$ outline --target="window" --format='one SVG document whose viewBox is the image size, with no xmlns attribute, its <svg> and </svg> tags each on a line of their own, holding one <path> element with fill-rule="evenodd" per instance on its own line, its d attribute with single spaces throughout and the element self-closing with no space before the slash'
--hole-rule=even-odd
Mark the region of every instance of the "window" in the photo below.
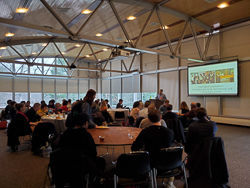
<svg viewBox="0 0 250 188">
<path fill-rule="evenodd" d="M 151 99 L 156 99 L 154 98 L 158 95 L 157 94 L 156 92 L 145 92 L 147 93 L 142 93 L 142 101 L 143 103 L 148 100 Z"/>
<path fill-rule="evenodd" d="M 116 108 L 117 102 L 118 104 L 120 97 L 121 99 L 121 94 L 119 93 L 112 93 L 111 96 L 111 102 L 108 103 L 113 107 Z"/>
<path fill-rule="evenodd" d="M 25 64 L 21 65 L 23 64 L 15 64 L 15 72 L 18 73 L 23 73 L 28 74 L 28 65 L 23 65 Z"/>
<path fill-rule="evenodd" d="M 57 93 L 56 98 L 56 103 L 60 103 L 61 104 L 63 99 L 66 99 L 67 101 L 67 94 L 65 93 Z"/>
<path fill-rule="evenodd" d="M 0 72 L 11 72 L 13 68 L 12 67 L 13 64 L 9 63 L 0 63 Z"/>
<path fill-rule="evenodd" d="M 49 64 L 47 65 L 49 66 L 44 66 L 44 75 L 55 75 L 55 67 L 50 67 L 49 65 L 55 65 L 55 58 L 44 58 L 44 64 Z"/>
<path fill-rule="evenodd" d="M 30 103 L 32 107 L 34 104 L 35 103 L 40 103 L 42 100 L 42 93 L 30 93 Z"/>
<path fill-rule="evenodd" d="M 84 99 L 84 98 L 86 95 L 86 93 L 80 93 L 79 98 L 80 99 Z"/>
<path fill-rule="evenodd" d="M 78 97 L 78 93 L 69 93 L 68 95 L 68 99 L 71 99 L 72 103 L 79 99 Z"/>
<path fill-rule="evenodd" d="M 53 99 L 55 99 L 55 93 L 44 93 L 44 101 L 47 103 L 45 104 L 49 104 L 49 101 Z"/>
<path fill-rule="evenodd" d="M 96 99 L 101 99 L 101 93 L 96 93 Z"/>
<path fill-rule="evenodd" d="M 104 99 L 102 100 L 108 99 L 109 101 L 110 97 L 110 93 L 102 93 L 102 95 L 101 99 Z"/>
<path fill-rule="evenodd" d="M 35 63 L 42 63 L 42 58 L 37 58 L 35 61 L 33 66 L 30 66 L 30 74 L 42 74 L 42 66 L 36 66 Z M 32 59 L 29 60 L 34 61 Z"/>
<path fill-rule="evenodd" d="M 133 93 L 134 97 L 134 101 L 137 101 L 141 100 L 141 93 Z"/>
<path fill-rule="evenodd" d="M 122 96 L 123 102 L 123 106 L 125 106 L 131 108 L 133 107 L 133 93 L 123 93 Z"/>
<path fill-rule="evenodd" d="M 22 101 L 28 101 L 28 93 L 15 93 L 15 100 L 18 104 L 19 103 Z"/>
<path fill-rule="evenodd" d="M 68 76 L 67 72 L 68 72 L 66 68 L 59 68 L 58 66 L 57 71 L 57 75 L 64 76 Z M 67 64 L 64 60 L 63 58 L 57 58 L 56 61 L 57 65 L 63 65 L 67 66 Z"/>
<path fill-rule="evenodd" d="M 5 108 L 7 105 L 7 100 L 12 100 L 13 99 L 13 95 L 12 92 L 0 92 L 0 99 L 1 97 L 0 104 L 0 108 Z"/>
</svg>

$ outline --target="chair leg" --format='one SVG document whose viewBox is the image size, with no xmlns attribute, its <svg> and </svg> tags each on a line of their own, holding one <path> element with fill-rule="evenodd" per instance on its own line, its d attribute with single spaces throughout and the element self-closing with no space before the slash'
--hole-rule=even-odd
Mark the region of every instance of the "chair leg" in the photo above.
<svg viewBox="0 0 250 188">
<path fill-rule="evenodd" d="M 157 178 L 156 180 L 157 173 L 155 167 L 153 170 L 154 184 L 156 185 L 153 187 L 157 188 Z"/>
<path fill-rule="evenodd" d="M 149 173 L 151 182 L 151 188 L 154 188 L 154 178 L 153 171 L 151 169 Z"/>
<path fill-rule="evenodd" d="M 116 162 L 117 161 L 113 161 L 114 159 L 114 155 L 115 145 L 113 148 L 112 157 L 112 164 L 115 164 Z"/>
<path fill-rule="evenodd" d="M 117 188 L 117 179 L 116 181 L 117 177 L 116 179 L 116 174 L 114 174 L 114 188 Z"/>
<path fill-rule="evenodd" d="M 89 174 L 90 173 L 86 174 L 86 188 L 90 187 L 89 186 Z"/>
<path fill-rule="evenodd" d="M 188 188 L 188 184 L 186 175 L 185 164 L 183 162 L 183 169 L 184 175 L 186 186 L 186 188 Z"/>
</svg>

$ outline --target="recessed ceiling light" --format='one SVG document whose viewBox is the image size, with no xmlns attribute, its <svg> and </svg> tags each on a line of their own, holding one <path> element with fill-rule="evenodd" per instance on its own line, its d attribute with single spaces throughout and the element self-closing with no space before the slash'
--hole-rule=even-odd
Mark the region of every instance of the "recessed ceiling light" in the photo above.
<svg viewBox="0 0 250 188">
<path fill-rule="evenodd" d="M 98 61 L 101 61 L 101 59 L 98 59 Z"/>
<path fill-rule="evenodd" d="M 91 57 L 88 55 L 86 55 L 86 57 Z"/>
<path fill-rule="evenodd" d="M 15 35 L 14 33 L 9 33 L 11 32 L 5 34 L 6 37 L 11 37 Z"/>
<path fill-rule="evenodd" d="M 165 25 L 163 28 L 164 29 L 169 29 L 169 27 Z"/>
<path fill-rule="evenodd" d="M 92 10 L 86 9 L 81 12 L 83 14 L 89 14 L 93 11 Z"/>
<path fill-rule="evenodd" d="M 127 20 L 135 20 L 137 18 L 133 16 L 129 16 L 128 18 L 127 16 Z"/>
<path fill-rule="evenodd" d="M 43 43 L 42 46 L 47 46 L 47 44 L 45 43 Z"/>
<path fill-rule="evenodd" d="M 32 52 L 33 55 L 37 54 L 35 53 L 37 52 Z"/>
<path fill-rule="evenodd" d="M 67 54 L 65 52 L 61 52 L 63 54 Z"/>
<path fill-rule="evenodd" d="M 124 42 L 128 43 L 129 42 L 133 42 L 133 40 L 127 40 Z"/>
<path fill-rule="evenodd" d="M 103 51 L 108 51 L 108 49 L 106 48 L 104 48 Z"/>
<path fill-rule="evenodd" d="M 75 47 L 80 47 L 81 45 L 80 44 L 76 44 Z"/>
<path fill-rule="evenodd" d="M 228 3 L 222 3 L 217 6 L 217 7 L 221 9 L 225 8 L 229 6 Z"/>
<path fill-rule="evenodd" d="M 7 49 L 7 47 L 0 47 L 0 51 L 1 50 Z"/>
<path fill-rule="evenodd" d="M 16 13 L 27 13 L 28 9 L 29 8 L 17 8 L 16 11 Z"/>
<path fill-rule="evenodd" d="M 98 33 L 95 35 L 99 37 L 103 35 L 104 34 Z"/>
</svg>

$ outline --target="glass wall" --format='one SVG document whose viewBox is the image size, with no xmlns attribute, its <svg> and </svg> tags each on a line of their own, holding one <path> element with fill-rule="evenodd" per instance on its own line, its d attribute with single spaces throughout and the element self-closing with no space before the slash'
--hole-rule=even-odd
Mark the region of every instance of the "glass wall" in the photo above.
<svg viewBox="0 0 250 188">
<path fill-rule="evenodd" d="M 44 101 L 47 103 L 45 104 L 49 104 L 49 101 L 53 99 L 55 99 L 55 93 L 44 93 Z"/>
<path fill-rule="evenodd" d="M 142 93 L 142 101 L 143 103 L 148 100 L 151 99 L 155 99 L 157 95 L 157 92 L 144 92 L 146 93 Z"/>
<path fill-rule="evenodd" d="M 12 92 L 0 92 L 0 100 L 1 98 L 0 103 L 0 108 L 5 108 L 7 104 L 7 100 L 13 100 L 13 96 Z"/>
<path fill-rule="evenodd" d="M 56 103 L 60 103 L 61 104 L 63 99 L 66 99 L 67 101 L 67 93 L 57 93 L 56 98 Z"/>
<path fill-rule="evenodd" d="M 68 99 L 71 99 L 72 103 L 79 99 L 78 97 L 78 93 L 69 93 L 68 95 Z"/>
<path fill-rule="evenodd" d="M 30 105 L 33 106 L 35 102 L 36 103 L 40 103 L 41 100 L 42 102 L 42 93 L 30 93 Z"/>
<path fill-rule="evenodd" d="M 28 93 L 23 93 L 19 92 L 21 93 L 17 92 L 19 93 L 15 93 L 15 100 L 18 104 L 19 103 L 22 101 L 26 101 L 27 103 L 28 99 Z"/>
<path fill-rule="evenodd" d="M 133 93 L 123 93 L 122 96 L 123 102 L 123 106 L 125 106 L 131 108 L 133 107 L 133 101 L 134 103 L 133 98 Z"/>
</svg>

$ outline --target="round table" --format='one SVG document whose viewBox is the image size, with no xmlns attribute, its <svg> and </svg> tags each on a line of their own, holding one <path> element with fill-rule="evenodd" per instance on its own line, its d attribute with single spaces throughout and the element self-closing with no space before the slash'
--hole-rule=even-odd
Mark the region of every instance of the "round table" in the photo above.
<svg viewBox="0 0 250 188">
<path fill-rule="evenodd" d="M 132 127 L 110 127 L 106 128 L 102 128 L 90 129 L 87 130 L 92 136 L 97 146 L 117 146 L 132 145 L 134 141 L 141 131 L 143 129 Z M 133 139 L 131 139 L 128 137 L 128 133 L 133 134 Z M 100 136 L 105 136 L 105 137 L 104 141 L 101 141 L 99 137 Z"/>
<path fill-rule="evenodd" d="M 59 134 L 63 132 L 68 128 L 65 126 L 66 118 L 56 119 L 55 117 L 43 116 L 42 118 L 41 116 L 41 121 L 45 122 L 49 122 L 54 124 L 55 128 L 57 134 Z"/>
<path fill-rule="evenodd" d="M 115 112 L 124 112 L 124 121 L 126 122 L 127 117 L 129 113 L 129 109 L 109 109 L 107 110 L 114 121 L 116 121 L 115 116 Z"/>
</svg>

